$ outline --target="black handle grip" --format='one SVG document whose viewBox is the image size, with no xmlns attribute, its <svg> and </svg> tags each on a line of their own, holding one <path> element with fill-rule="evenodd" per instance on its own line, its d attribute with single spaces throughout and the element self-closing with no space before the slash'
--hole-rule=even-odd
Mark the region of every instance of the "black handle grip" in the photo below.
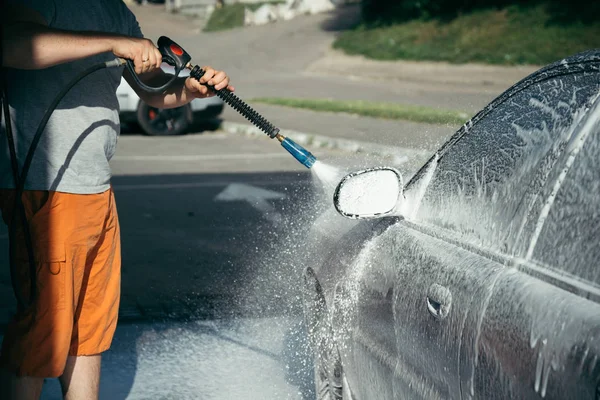
<svg viewBox="0 0 600 400">
<path fill-rule="evenodd" d="M 161 36 L 158 40 L 157 45 L 160 52 L 163 58 L 163 61 L 174 67 L 179 71 L 185 67 L 191 60 L 191 56 L 180 46 L 169 38 L 165 36 Z"/>
<path fill-rule="evenodd" d="M 175 75 L 166 83 L 159 87 L 152 87 L 145 84 L 141 81 L 135 71 L 135 66 L 132 60 L 127 60 L 127 67 L 137 84 L 144 90 L 151 93 L 162 93 L 177 79 L 182 69 L 191 61 L 191 57 L 183 48 L 166 36 L 161 36 L 157 42 L 158 48 L 163 58 L 163 61 L 170 65 L 175 67 Z"/>
</svg>

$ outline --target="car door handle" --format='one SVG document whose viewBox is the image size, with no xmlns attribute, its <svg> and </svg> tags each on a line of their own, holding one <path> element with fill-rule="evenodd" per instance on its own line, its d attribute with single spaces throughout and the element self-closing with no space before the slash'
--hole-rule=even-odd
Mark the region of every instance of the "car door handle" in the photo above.
<svg viewBox="0 0 600 400">
<path fill-rule="evenodd" d="M 452 303 L 452 295 L 450 291 L 447 287 L 434 283 L 429 288 L 426 296 L 427 308 L 430 314 L 435 318 L 441 320 L 447 317 L 450 311 Z"/>
</svg>

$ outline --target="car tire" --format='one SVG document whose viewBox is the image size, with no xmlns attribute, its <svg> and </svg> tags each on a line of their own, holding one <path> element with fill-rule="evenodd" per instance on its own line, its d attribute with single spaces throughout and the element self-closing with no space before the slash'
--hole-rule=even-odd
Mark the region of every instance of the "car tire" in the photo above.
<svg viewBox="0 0 600 400">
<path fill-rule="evenodd" d="M 180 107 L 169 109 L 160 109 L 149 105 L 144 102 L 140 102 L 138 106 L 137 117 L 138 122 L 145 134 L 152 136 L 169 136 L 180 135 L 187 132 L 192 120 L 191 113 L 191 108 L 187 105 Z"/>
<path fill-rule="evenodd" d="M 309 339 L 310 346 L 313 351 L 316 395 L 317 400 L 345 400 L 349 397 L 344 397 L 343 372 L 340 354 L 334 339 L 333 331 L 329 318 L 326 302 L 322 288 L 311 267 L 306 269 L 304 279 L 305 283 L 304 298 L 304 317 Z"/>
</svg>

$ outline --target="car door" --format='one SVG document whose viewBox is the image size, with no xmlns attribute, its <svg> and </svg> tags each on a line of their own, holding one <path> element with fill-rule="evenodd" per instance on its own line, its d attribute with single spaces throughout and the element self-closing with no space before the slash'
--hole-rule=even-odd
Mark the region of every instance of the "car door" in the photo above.
<svg viewBox="0 0 600 400">
<path fill-rule="evenodd" d="M 503 94 L 458 133 L 441 152 L 437 165 L 430 165 L 431 172 L 423 171 L 409 184 L 407 193 L 425 191 L 418 210 L 404 210 L 415 215 L 414 219 L 397 227 L 390 242 L 383 247 L 391 250 L 389 268 L 394 268 L 393 305 L 397 356 L 394 373 L 394 394 L 396 398 L 505 398 L 518 384 L 519 375 L 512 376 L 500 391 L 489 390 L 496 387 L 489 383 L 514 371 L 498 362 L 505 359 L 503 344 L 509 342 L 519 315 L 510 316 L 511 292 L 502 285 L 520 275 L 514 261 L 527 256 L 531 241 L 536 233 L 536 224 L 544 208 L 545 189 L 552 186 L 573 135 L 579 129 L 600 89 L 597 56 L 587 58 L 586 64 L 577 58 L 554 65 L 530 77 Z M 484 351 L 488 342 L 482 339 L 485 332 L 486 337 L 498 345 L 492 353 Z M 506 318 L 490 319 L 490 308 Z M 557 307 L 555 312 L 568 311 L 575 305 L 564 308 Z M 518 364 L 518 359 L 509 358 L 510 365 Z M 493 324 L 502 320 L 502 329 Z M 542 296 L 538 299 L 540 307 L 544 305 Z M 597 319 L 591 318 L 589 323 L 593 326 Z M 545 313 L 546 320 L 554 313 Z"/>
<path fill-rule="evenodd" d="M 338 289 L 333 313 L 343 335 L 337 342 L 344 344 L 340 350 L 356 399 L 416 398 L 433 399 L 502 397 L 511 394 L 510 390 L 489 395 L 489 390 L 498 379 L 514 388 L 519 378 L 511 369 L 500 362 L 510 351 L 500 346 L 498 354 L 486 352 L 490 339 L 498 344 L 509 343 L 513 333 L 511 310 L 511 295 L 500 289 L 503 282 L 521 273 L 516 263 L 527 255 L 544 200 L 544 192 L 551 184 L 573 133 L 582 121 L 599 89 L 598 54 L 588 53 L 547 67 L 514 86 L 494 101 L 454 135 L 432 160 L 406 186 L 404 214 L 408 220 L 397 223 L 364 244 Z M 499 329 L 490 318 L 491 310 L 506 317 Z M 511 364 L 518 363 L 518 359 L 508 357 Z"/>
<path fill-rule="evenodd" d="M 600 98 L 596 97 L 574 130 L 561 155 L 548 183 L 541 191 L 531 223 L 532 234 L 524 258 L 517 260 L 513 273 L 503 275 L 498 278 L 481 326 L 477 361 L 479 366 L 471 378 L 471 391 L 485 394 L 484 398 L 551 399 L 599 399 L 600 393 L 600 264 Z M 493 367 L 493 373 L 485 372 L 486 367 Z"/>
</svg>

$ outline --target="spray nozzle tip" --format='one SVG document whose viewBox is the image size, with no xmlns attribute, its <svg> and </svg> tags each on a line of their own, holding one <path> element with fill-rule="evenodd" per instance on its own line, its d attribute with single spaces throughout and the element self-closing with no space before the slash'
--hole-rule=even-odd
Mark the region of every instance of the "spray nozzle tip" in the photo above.
<svg viewBox="0 0 600 400">
<path fill-rule="evenodd" d="M 303 165 L 308 168 L 312 167 L 316 161 L 316 157 L 307 150 L 290 139 L 286 137 L 281 143 L 283 147 Z"/>
<path fill-rule="evenodd" d="M 308 157 L 304 160 L 304 162 L 301 161 L 301 163 L 305 166 L 310 169 L 314 164 L 316 161 L 316 157 L 310 153 L 308 153 Z"/>
</svg>

